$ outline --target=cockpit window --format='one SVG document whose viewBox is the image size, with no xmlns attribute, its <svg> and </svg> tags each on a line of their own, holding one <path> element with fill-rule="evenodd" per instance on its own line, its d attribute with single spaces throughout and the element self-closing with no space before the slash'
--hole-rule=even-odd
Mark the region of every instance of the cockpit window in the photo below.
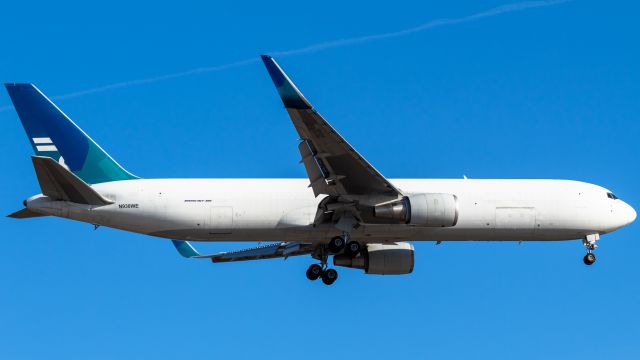
<svg viewBox="0 0 640 360">
<path fill-rule="evenodd" d="M 608 198 L 615 200 L 619 199 L 618 198 L 617 196 L 610 192 L 608 192 L 607 195 Z"/>
</svg>

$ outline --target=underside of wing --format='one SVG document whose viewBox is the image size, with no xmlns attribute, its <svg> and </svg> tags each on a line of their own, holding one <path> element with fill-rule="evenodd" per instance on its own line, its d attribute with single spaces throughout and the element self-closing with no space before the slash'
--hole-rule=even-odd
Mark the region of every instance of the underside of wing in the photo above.
<svg viewBox="0 0 640 360">
<path fill-rule="evenodd" d="M 213 263 L 239 261 L 256 260 L 276 258 L 286 258 L 290 256 L 294 256 L 311 254 L 315 249 L 314 245 L 305 243 L 289 242 L 280 242 L 238 250 L 208 255 L 200 255 L 190 243 L 186 241 L 182 241 L 174 240 L 173 243 L 179 253 L 183 256 L 189 258 L 198 258 L 211 259 Z"/>
</svg>

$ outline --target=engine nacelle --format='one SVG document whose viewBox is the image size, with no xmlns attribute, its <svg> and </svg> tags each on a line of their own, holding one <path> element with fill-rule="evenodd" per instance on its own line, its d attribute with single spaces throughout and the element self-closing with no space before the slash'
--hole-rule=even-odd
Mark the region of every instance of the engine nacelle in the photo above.
<svg viewBox="0 0 640 360">
<path fill-rule="evenodd" d="M 397 275 L 412 273 L 414 266 L 414 248 L 412 244 L 403 242 L 391 244 L 369 244 L 355 257 L 351 257 L 343 254 L 334 256 L 333 265 L 353 268 L 364 269 L 366 274 Z"/>
<path fill-rule="evenodd" d="M 451 227 L 456 225 L 458 218 L 458 203 L 457 198 L 454 194 L 434 193 L 426 193 L 422 194 L 415 194 L 403 197 L 402 199 L 376 205 L 374 208 L 374 217 L 381 219 L 387 219 L 392 222 L 396 222 L 422 226 L 437 227 Z"/>
</svg>

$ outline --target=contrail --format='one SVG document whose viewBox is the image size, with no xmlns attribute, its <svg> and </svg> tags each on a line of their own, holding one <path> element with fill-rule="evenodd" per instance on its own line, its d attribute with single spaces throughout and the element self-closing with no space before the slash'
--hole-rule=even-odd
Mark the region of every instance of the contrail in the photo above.
<svg viewBox="0 0 640 360">
<path fill-rule="evenodd" d="M 529 1 L 498 6 L 488 10 L 471 15 L 459 18 L 443 18 L 430 21 L 411 28 L 392 32 L 336 40 L 312 45 L 302 48 L 284 51 L 277 51 L 269 54 L 273 56 L 283 56 L 298 55 L 338 47 L 369 42 L 386 39 L 404 36 L 442 26 L 454 25 L 468 22 L 512 12 L 520 11 L 533 8 L 545 7 L 570 2 L 574 0 L 552 0 L 548 1 Z"/>
<path fill-rule="evenodd" d="M 152 83 L 195 74 L 220 71 L 235 67 L 246 65 L 257 62 L 257 58 L 248 59 L 222 65 L 207 67 L 202 67 L 175 73 L 157 76 L 149 78 L 125 81 L 111 84 L 89 89 L 52 97 L 55 99 L 66 99 L 73 98 L 90 94 L 130 86 Z"/>
<path fill-rule="evenodd" d="M 405 36 L 437 27 L 453 25 L 470 22 L 507 13 L 520 11 L 528 9 L 552 6 L 570 2 L 574 0 L 550 0 L 546 1 L 528 1 L 503 5 L 481 12 L 458 18 L 445 18 L 437 19 L 409 28 L 397 31 L 341 39 L 315 44 L 300 48 L 288 50 L 268 52 L 272 56 L 284 57 L 305 54 L 340 47 Z M 221 71 L 236 67 L 244 66 L 259 62 L 257 57 L 215 66 L 194 68 L 189 70 L 147 78 L 120 82 L 52 97 L 54 100 L 68 99 L 125 87 L 147 84 L 191 75 Z M 12 109 L 12 106 L 0 106 L 0 112 Z"/>
</svg>

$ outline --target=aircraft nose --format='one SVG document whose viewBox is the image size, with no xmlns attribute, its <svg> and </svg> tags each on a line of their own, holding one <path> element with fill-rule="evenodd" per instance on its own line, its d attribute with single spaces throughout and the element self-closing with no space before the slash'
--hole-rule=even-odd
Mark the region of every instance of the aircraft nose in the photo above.
<svg viewBox="0 0 640 360">
<path fill-rule="evenodd" d="M 623 203 L 621 214 L 622 214 L 622 219 L 624 223 L 624 225 L 628 225 L 634 222 L 637 216 L 635 209 L 626 203 Z"/>
</svg>

